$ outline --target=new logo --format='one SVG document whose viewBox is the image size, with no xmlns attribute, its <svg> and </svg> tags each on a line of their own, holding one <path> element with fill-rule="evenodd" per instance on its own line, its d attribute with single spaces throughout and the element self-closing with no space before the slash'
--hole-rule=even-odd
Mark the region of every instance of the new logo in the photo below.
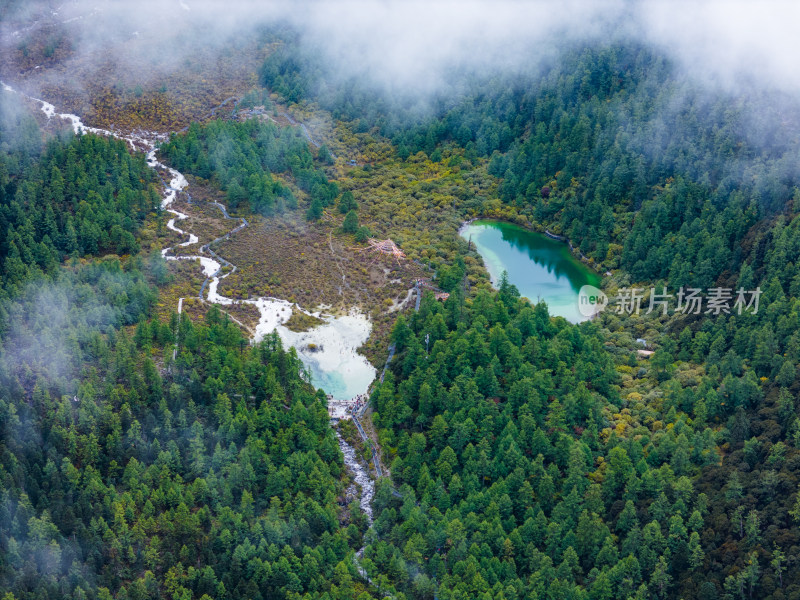
<svg viewBox="0 0 800 600">
<path fill-rule="evenodd" d="M 583 316 L 591 318 L 605 309 L 609 301 L 607 296 L 602 290 L 590 285 L 585 285 L 580 288 L 578 295 L 578 307 L 579 311 Z"/>
</svg>

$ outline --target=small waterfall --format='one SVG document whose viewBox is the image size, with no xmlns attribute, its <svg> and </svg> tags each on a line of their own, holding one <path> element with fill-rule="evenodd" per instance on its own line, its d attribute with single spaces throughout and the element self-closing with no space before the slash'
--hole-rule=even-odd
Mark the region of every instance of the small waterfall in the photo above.
<svg viewBox="0 0 800 600">
<path fill-rule="evenodd" d="M 344 465 L 354 474 L 355 483 L 361 487 L 361 493 L 359 501 L 362 511 L 366 514 L 369 525 L 372 525 L 373 519 L 373 513 L 371 504 L 375 491 L 375 483 L 370 477 L 368 472 L 357 459 L 356 453 L 355 449 L 346 442 L 337 431 L 338 442 L 344 456 Z"/>
<path fill-rule="evenodd" d="M 293 306 L 288 301 L 274 298 L 240 299 L 227 298 L 217 292 L 219 281 L 237 269 L 204 245 L 199 252 L 207 251 L 215 258 L 199 255 L 169 255 L 174 249 L 199 243 L 198 237 L 177 227 L 176 222 L 187 218 L 187 215 L 171 208 L 175 198 L 190 184 L 182 173 L 158 161 L 156 157 L 156 143 L 165 140 L 166 136 L 151 131 L 125 136 L 112 131 L 85 126 L 78 115 L 56 112 L 54 105 L 19 92 L 0 80 L 0 84 L 6 91 L 18 94 L 37 103 L 49 119 L 54 117 L 69 121 L 76 134 L 92 133 L 114 137 L 128 142 L 133 150 L 146 152 L 147 163 L 152 168 L 167 172 L 171 177 L 168 183 L 162 178 L 164 193 L 160 208 L 176 216 L 168 221 L 167 228 L 181 235 L 188 236 L 188 240 L 162 250 L 161 255 L 168 260 L 194 260 L 200 262 L 206 279 L 199 294 L 208 286 L 208 301 L 222 305 L 245 303 L 257 306 L 261 319 L 256 329 L 256 341 L 273 330 L 282 326 L 291 315 Z M 356 310 L 344 317 L 326 319 L 329 324 L 339 324 L 345 331 L 322 327 L 305 334 L 295 335 L 305 343 L 321 341 L 309 335 L 314 331 L 326 336 L 323 343 L 330 348 L 331 353 L 339 356 L 348 355 L 358 359 L 355 364 L 348 364 L 345 370 L 349 378 L 358 378 L 365 391 L 375 376 L 375 369 L 355 351 L 369 335 L 370 325 Z M 373 523 L 373 510 L 371 505 L 375 492 L 375 482 L 357 457 L 356 451 L 337 433 L 338 442 L 344 457 L 344 464 L 354 475 L 354 485 L 360 487 L 359 503 L 370 527 Z M 370 583 L 374 583 L 359 563 L 364 551 L 363 546 L 355 554 L 355 565 L 362 577 Z M 343 364 L 325 364 L 333 373 L 342 372 Z M 216 203 L 226 219 L 232 219 L 223 204 Z M 242 223 L 223 238 L 247 226 L 247 222 L 242 218 Z M 222 276 L 222 262 L 232 269 Z M 183 302 L 181 297 L 177 308 L 180 315 Z M 177 354 L 177 345 L 173 353 L 173 360 Z M 320 313 L 305 313 L 320 317 Z M 353 495 L 358 495 L 356 489 L 352 489 Z"/>
</svg>

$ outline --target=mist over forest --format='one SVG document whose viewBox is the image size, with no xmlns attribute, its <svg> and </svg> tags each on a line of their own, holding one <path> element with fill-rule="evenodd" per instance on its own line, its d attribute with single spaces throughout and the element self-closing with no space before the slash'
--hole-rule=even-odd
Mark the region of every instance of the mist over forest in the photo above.
<svg viewBox="0 0 800 600">
<path fill-rule="evenodd" d="M 799 7 L 786 3 L 638 1 L 238 1 L 0 0 L 0 599 L 5 600 L 257 600 L 788 599 L 800 596 L 800 72 Z"/>
</svg>

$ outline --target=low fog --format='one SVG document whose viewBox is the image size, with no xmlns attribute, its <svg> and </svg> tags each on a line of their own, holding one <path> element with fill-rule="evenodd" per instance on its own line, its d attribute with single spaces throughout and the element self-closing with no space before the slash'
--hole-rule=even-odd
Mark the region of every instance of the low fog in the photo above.
<svg viewBox="0 0 800 600">
<path fill-rule="evenodd" d="M 699 81 L 731 90 L 741 86 L 759 86 L 793 93 L 800 91 L 800 71 L 793 62 L 800 53 L 800 38 L 793 29 L 800 16 L 800 5 L 783 2 L 629 2 L 619 1 L 535 2 L 443 1 L 432 3 L 417 1 L 381 1 L 288 2 L 185 0 L 133 2 L 86 0 L 19 3 L 15 13 L 2 16 L 2 37 L 5 47 L 21 43 L 32 27 L 50 26 L 64 28 L 72 47 L 72 59 L 116 60 L 122 77 L 142 79 L 177 67 L 200 52 L 230 49 L 238 40 L 266 25 L 287 22 L 299 30 L 304 41 L 323 50 L 341 76 L 367 75 L 377 84 L 418 94 L 437 92 L 455 67 L 482 68 L 491 71 L 524 68 L 574 42 L 628 37 L 662 48 Z"/>
<path fill-rule="evenodd" d="M 0 78 L 53 101 L 52 89 L 67 85 L 87 99 L 89 86 L 110 79 L 129 91 L 138 86 L 160 87 L 170 74 L 180 74 L 193 85 L 203 86 L 207 80 L 236 67 L 246 76 L 256 71 L 275 38 L 270 31 L 288 29 L 296 33 L 303 48 L 322 58 L 325 74 L 320 89 L 343 89 L 340 84 L 357 78 L 360 88 L 372 87 L 420 117 L 432 106 L 455 105 L 468 82 L 481 81 L 464 75 L 477 73 L 486 77 L 537 73 L 539 65 L 551 64 L 563 51 L 584 45 L 626 42 L 648 45 L 664 53 L 677 70 L 679 86 L 642 131 L 646 133 L 632 143 L 645 153 L 660 154 L 687 104 L 699 107 L 728 104 L 738 117 L 742 137 L 755 148 L 775 150 L 784 158 L 786 172 L 796 173 L 798 139 L 800 135 L 800 71 L 793 62 L 800 53 L 800 38 L 792 29 L 800 17 L 800 5 L 784 3 L 650 1 L 491 2 L 487 0 L 425 2 L 417 0 L 299 2 L 191 0 L 147 0 L 132 2 L 101 0 L 18 2 L 16 12 L 2 17 L 0 33 L 3 48 L 18 52 L 30 36 L 59 41 L 66 48 L 51 61 L 14 71 L 14 65 L 0 60 Z M 730 162 L 732 172 L 747 173 L 749 165 Z M 638 118 L 634 115 L 620 114 L 620 123 Z M 80 103 L 65 107 L 81 113 Z M 498 79 L 493 85 L 507 85 L 508 80 Z"/>
</svg>

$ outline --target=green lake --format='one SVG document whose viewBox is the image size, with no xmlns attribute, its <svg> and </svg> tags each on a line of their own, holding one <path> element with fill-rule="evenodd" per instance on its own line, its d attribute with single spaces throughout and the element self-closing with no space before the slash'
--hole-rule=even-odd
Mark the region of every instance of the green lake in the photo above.
<svg viewBox="0 0 800 600">
<path fill-rule="evenodd" d="M 534 302 L 546 301 L 550 314 L 561 316 L 572 322 L 587 320 L 579 311 L 577 302 L 578 292 L 583 285 L 599 286 L 601 279 L 599 275 L 590 269 L 572 255 L 567 244 L 510 223 L 486 220 L 473 222 L 464 226 L 459 232 L 462 237 L 471 241 L 482 256 L 493 285 L 497 284 L 503 271 L 507 271 L 509 282 L 515 285 L 523 296 Z"/>
</svg>

